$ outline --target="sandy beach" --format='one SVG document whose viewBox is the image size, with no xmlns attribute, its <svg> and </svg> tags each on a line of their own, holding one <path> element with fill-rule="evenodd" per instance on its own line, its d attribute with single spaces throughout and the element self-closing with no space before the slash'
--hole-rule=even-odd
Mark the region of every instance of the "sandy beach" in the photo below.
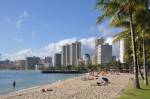
<svg viewBox="0 0 150 99">
<path fill-rule="evenodd" d="M 119 75 L 113 74 L 107 74 L 106 77 L 108 78 L 110 82 L 108 85 L 102 86 L 97 86 L 96 83 L 99 80 L 95 79 L 96 80 L 91 80 L 85 81 L 81 80 L 81 77 L 79 77 L 68 79 L 64 81 L 59 81 L 52 84 L 42 86 L 25 90 L 20 91 L 12 93 L 8 95 L 2 96 L 0 96 L 0 99 L 116 99 L 117 95 L 118 96 L 122 89 L 123 89 L 128 85 L 129 81 L 129 79 L 133 77 L 133 75 L 124 73 L 120 73 Z M 42 92 L 41 91 L 42 88 L 48 89 L 46 88 L 51 89 L 50 91 Z"/>
</svg>

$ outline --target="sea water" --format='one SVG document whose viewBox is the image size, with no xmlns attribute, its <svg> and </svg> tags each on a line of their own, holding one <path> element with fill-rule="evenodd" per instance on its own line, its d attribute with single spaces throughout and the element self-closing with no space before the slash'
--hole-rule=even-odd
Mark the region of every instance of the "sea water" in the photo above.
<svg viewBox="0 0 150 99">
<path fill-rule="evenodd" d="M 76 77 L 80 75 L 81 74 L 58 74 L 60 73 L 54 74 L 56 73 L 50 74 L 52 73 L 48 74 L 43 74 L 39 71 L 29 71 L 13 70 L 0 70 L 0 93 L 1 95 L 10 93 L 11 92 L 19 90 L 28 88 L 32 87 L 41 86 L 39 85 L 49 84 L 60 80 L 64 80 L 72 77 Z M 13 85 L 13 81 L 17 82 L 16 83 L 16 86 L 14 90 Z"/>
</svg>

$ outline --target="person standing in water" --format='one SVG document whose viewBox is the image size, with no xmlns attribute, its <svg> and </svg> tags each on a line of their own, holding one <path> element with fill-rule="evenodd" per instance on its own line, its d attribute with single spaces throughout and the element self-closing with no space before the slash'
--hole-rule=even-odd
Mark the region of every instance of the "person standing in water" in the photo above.
<svg viewBox="0 0 150 99">
<path fill-rule="evenodd" d="M 14 80 L 13 82 L 13 88 L 17 87 L 16 86 L 16 82 Z"/>
</svg>

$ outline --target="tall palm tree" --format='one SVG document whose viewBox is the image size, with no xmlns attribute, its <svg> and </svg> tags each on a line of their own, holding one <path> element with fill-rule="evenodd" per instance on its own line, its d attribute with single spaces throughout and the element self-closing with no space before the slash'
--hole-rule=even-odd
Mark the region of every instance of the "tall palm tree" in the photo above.
<svg viewBox="0 0 150 99">
<path fill-rule="evenodd" d="M 138 17 L 135 17 L 136 22 L 139 22 L 138 26 L 137 30 L 138 29 L 139 32 L 140 30 L 140 35 L 142 38 L 143 47 L 142 45 L 143 49 L 143 60 L 144 74 L 144 79 L 145 77 L 144 81 L 147 86 L 148 84 L 148 76 L 147 71 L 148 73 L 148 68 L 146 64 L 146 57 L 145 53 L 146 55 L 145 46 L 145 39 L 150 39 L 150 27 L 149 29 L 150 21 L 149 22 L 150 14 L 150 9 L 149 11 L 148 7 L 147 5 L 147 10 L 146 11 L 140 10 L 139 9 L 139 14 L 138 12 L 136 16 Z"/>
<path fill-rule="evenodd" d="M 148 85 L 148 81 L 147 72 L 148 72 L 146 63 L 145 46 L 145 38 L 148 39 L 150 39 L 150 30 L 148 26 L 150 25 L 150 19 L 149 21 L 150 16 L 150 12 L 148 8 L 146 11 L 140 10 L 139 11 L 139 12 L 135 14 L 134 19 L 134 26 L 136 27 L 135 31 L 136 29 L 136 36 L 138 37 L 137 41 L 139 42 L 137 42 L 138 48 L 137 47 L 138 51 L 137 53 L 140 54 L 141 52 L 141 50 L 139 49 L 143 48 L 143 60 L 144 74 L 144 79 L 145 77 L 144 81 L 146 85 Z M 129 22 L 125 21 L 121 22 L 120 21 L 116 21 L 112 23 L 111 24 L 111 25 L 117 27 L 121 27 L 125 28 L 125 31 L 122 32 L 116 35 L 113 41 L 114 42 L 116 42 L 121 39 L 125 37 L 125 36 L 129 36 L 129 25 L 128 27 Z M 140 75 L 141 73 L 140 69 L 139 68 Z M 137 56 L 137 60 L 138 62 L 138 58 Z M 141 45 L 142 42 L 142 47 Z M 143 79 L 143 77 L 141 74 L 142 77 Z"/>
<path fill-rule="evenodd" d="M 129 20 L 130 24 L 130 31 L 131 35 L 132 49 L 133 57 L 134 71 L 135 77 L 134 75 L 135 81 L 135 87 L 139 89 L 140 87 L 138 75 L 138 70 L 137 59 L 136 50 L 135 43 L 136 45 L 135 38 L 135 33 L 133 21 L 133 17 L 134 13 L 135 13 L 140 9 L 144 9 L 145 11 L 145 4 L 146 4 L 148 0 L 97 0 L 97 8 L 103 12 L 103 14 L 102 15 L 98 17 L 97 22 L 97 23 L 101 23 L 102 21 L 103 20 L 108 17 L 112 19 L 112 22 L 117 19 L 122 20 L 120 21 L 125 20 Z"/>
</svg>

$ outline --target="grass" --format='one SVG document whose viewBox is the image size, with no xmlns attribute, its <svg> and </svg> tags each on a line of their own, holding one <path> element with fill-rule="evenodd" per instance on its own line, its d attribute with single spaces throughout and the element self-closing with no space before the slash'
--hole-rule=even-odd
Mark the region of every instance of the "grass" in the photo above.
<svg viewBox="0 0 150 99">
<path fill-rule="evenodd" d="M 140 82 L 141 89 L 138 89 L 134 88 L 133 84 L 131 84 L 124 90 L 122 95 L 119 97 L 117 98 L 120 99 L 150 99 L 150 85 L 146 86 L 141 79 Z M 150 77 L 148 78 L 150 79 Z M 150 80 L 148 81 L 150 82 Z"/>
</svg>

